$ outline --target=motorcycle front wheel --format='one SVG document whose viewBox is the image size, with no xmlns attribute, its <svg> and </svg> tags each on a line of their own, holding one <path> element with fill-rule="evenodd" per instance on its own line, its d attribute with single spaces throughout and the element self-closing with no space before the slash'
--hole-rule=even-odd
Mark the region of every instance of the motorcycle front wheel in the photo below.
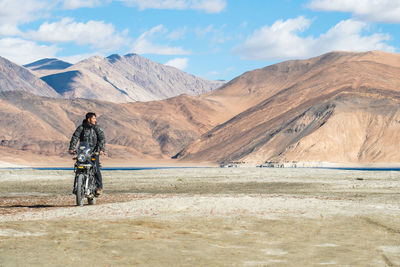
<svg viewBox="0 0 400 267">
<path fill-rule="evenodd" d="M 83 206 L 84 204 L 85 195 L 84 184 L 84 176 L 83 174 L 79 174 L 77 178 L 77 181 L 76 186 L 77 184 L 76 193 L 76 205 L 79 206 Z"/>
<path fill-rule="evenodd" d="M 92 198 L 88 198 L 88 204 L 91 205 L 95 205 L 96 203 L 96 198 L 94 197 Z"/>
</svg>

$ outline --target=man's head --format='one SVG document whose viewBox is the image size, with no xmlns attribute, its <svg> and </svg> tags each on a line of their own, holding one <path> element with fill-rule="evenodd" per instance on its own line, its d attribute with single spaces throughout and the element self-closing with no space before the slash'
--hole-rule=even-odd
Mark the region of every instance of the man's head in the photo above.
<svg viewBox="0 0 400 267">
<path fill-rule="evenodd" d="M 88 123 L 95 125 L 96 123 L 96 114 L 92 112 L 90 112 L 86 114 L 86 119 Z"/>
</svg>

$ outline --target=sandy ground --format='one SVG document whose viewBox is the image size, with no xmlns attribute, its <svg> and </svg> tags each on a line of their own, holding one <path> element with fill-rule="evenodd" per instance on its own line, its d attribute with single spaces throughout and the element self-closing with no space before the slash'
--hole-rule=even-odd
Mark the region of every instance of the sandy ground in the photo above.
<svg viewBox="0 0 400 267">
<path fill-rule="evenodd" d="M 72 187 L 72 171 L 57 171 L 4 169 L 0 170 L 0 266 L 70 266 L 80 264 L 91 266 L 311 266 L 400 266 L 400 172 L 354 171 L 318 169 L 220 168 L 174 168 L 169 169 L 134 171 L 103 171 L 105 192 L 94 206 L 76 207 Z"/>
</svg>

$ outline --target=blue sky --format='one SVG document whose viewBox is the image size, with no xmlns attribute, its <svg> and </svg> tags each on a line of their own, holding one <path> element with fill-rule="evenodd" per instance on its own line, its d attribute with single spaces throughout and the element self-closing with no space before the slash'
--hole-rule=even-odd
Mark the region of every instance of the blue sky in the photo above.
<svg viewBox="0 0 400 267">
<path fill-rule="evenodd" d="M 173 66 L 195 75 L 209 79 L 219 79 L 230 80 L 244 72 L 286 60 L 308 58 L 335 50 L 348 51 L 360 51 L 379 50 L 391 52 L 399 52 L 400 44 L 400 0 L 306 0 L 302 1 L 286 0 L 115 0 L 0 0 L 0 55 L 18 64 L 26 64 L 42 58 L 57 58 L 73 63 L 94 55 L 102 55 L 136 53 L 157 62 Z"/>
</svg>

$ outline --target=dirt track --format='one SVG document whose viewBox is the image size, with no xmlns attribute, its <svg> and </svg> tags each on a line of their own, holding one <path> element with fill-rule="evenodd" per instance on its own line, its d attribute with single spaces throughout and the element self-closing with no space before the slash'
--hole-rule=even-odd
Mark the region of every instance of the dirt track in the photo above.
<svg viewBox="0 0 400 267">
<path fill-rule="evenodd" d="M 200 168 L 135 171 L 104 171 L 105 195 L 98 199 L 98 204 L 94 206 L 75 207 L 72 192 L 72 171 L 6 170 L 0 170 L 0 266 L 45 265 L 74 265 L 78 264 L 108 266 L 132 265 L 145 266 L 318 266 L 323 265 L 346 266 L 400 266 L 400 172 L 370 172 L 308 169 L 262 169 L 256 168 L 238 169 Z"/>
</svg>

